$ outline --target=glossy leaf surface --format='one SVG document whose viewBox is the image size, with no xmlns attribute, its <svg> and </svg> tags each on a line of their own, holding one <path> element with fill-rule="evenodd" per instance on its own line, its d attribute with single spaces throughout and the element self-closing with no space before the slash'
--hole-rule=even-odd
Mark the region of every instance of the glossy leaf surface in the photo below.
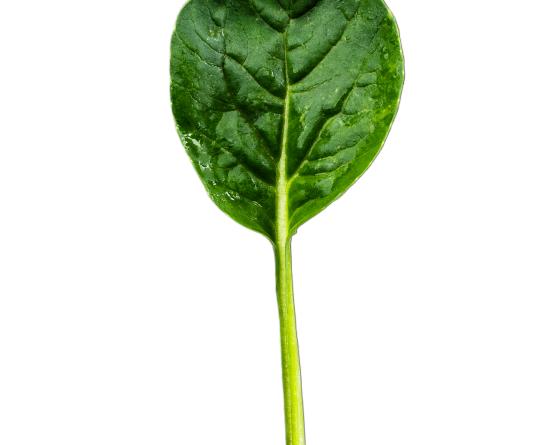
<svg viewBox="0 0 560 445">
<path fill-rule="evenodd" d="M 300 225 L 318 213 L 348 189 L 369 166 L 382 147 L 396 113 L 403 82 L 403 60 L 397 27 L 393 17 L 382 0 L 191 0 L 180 13 L 172 40 L 171 87 L 173 111 L 182 141 L 212 199 L 225 212 L 242 224 L 277 241 L 280 230 L 290 237 Z"/>
</svg>

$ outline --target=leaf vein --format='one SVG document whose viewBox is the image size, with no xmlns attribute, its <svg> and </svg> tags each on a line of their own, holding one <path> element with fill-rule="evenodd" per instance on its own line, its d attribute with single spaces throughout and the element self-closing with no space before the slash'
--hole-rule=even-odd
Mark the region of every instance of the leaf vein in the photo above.
<svg viewBox="0 0 560 445">
<path fill-rule="evenodd" d="M 214 67 L 221 68 L 220 65 L 218 65 L 211 63 L 202 57 L 199 53 L 199 52 L 194 49 L 189 45 L 186 42 L 182 36 L 176 31 L 175 30 L 175 35 L 180 43 L 187 49 L 194 54 L 204 63 L 210 66 Z"/>
<path fill-rule="evenodd" d="M 251 166 L 246 162 L 240 159 L 238 155 L 228 148 L 220 145 L 220 149 L 228 153 L 235 158 L 235 162 L 240 166 L 244 168 L 248 173 L 256 179 L 265 184 L 266 186 L 274 188 L 274 182 L 266 178 L 259 173 Z"/>
<path fill-rule="evenodd" d="M 278 33 L 281 33 L 285 30 L 281 28 L 280 29 L 278 28 L 271 22 L 259 11 L 254 3 L 254 0 L 250 0 L 249 3 L 252 8 L 259 18 L 267 25 L 273 30 Z"/>
<path fill-rule="evenodd" d="M 356 16 L 359 6 L 350 18 L 346 19 L 346 24 L 334 43 L 329 46 L 327 50 L 323 53 L 315 64 L 311 66 L 306 68 L 300 75 L 296 81 L 291 84 L 296 85 L 304 80 L 316 70 L 326 60 L 328 56 L 337 45 L 341 42 L 343 37 L 347 30 L 349 25 Z"/>
<path fill-rule="evenodd" d="M 269 187 L 274 187 L 274 183 L 268 179 L 256 170 L 248 162 L 241 159 L 238 154 L 237 154 L 227 147 L 223 145 L 218 143 L 215 139 L 211 137 L 198 127 L 193 130 L 198 133 L 213 144 L 217 146 L 219 145 L 218 149 L 228 153 L 235 158 L 236 164 L 244 168 L 249 174 L 263 183 Z M 217 157 L 214 155 L 209 155 L 215 158 Z"/>
<path fill-rule="evenodd" d="M 283 99 L 284 97 L 283 95 L 274 92 L 264 85 L 257 78 L 251 71 L 249 71 L 245 65 L 230 55 L 228 54 L 224 54 L 228 59 L 233 61 L 236 63 L 261 87 L 264 91 L 277 98 Z"/>
</svg>

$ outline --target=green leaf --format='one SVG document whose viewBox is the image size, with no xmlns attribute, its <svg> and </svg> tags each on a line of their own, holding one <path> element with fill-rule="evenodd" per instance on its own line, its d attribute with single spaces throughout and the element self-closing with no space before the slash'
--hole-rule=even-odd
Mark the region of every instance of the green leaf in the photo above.
<svg viewBox="0 0 560 445">
<path fill-rule="evenodd" d="M 179 15 L 171 46 L 171 91 L 173 111 L 182 141 L 212 199 L 224 211 L 240 223 L 263 234 L 278 244 L 279 237 L 289 239 L 300 225 L 318 213 L 345 192 L 368 167 L 381 149 L 396 114 L 403 82 L 403 59 L 397 27 L 394 18 L 382 0 L 191 0 Z"/>
</svg>

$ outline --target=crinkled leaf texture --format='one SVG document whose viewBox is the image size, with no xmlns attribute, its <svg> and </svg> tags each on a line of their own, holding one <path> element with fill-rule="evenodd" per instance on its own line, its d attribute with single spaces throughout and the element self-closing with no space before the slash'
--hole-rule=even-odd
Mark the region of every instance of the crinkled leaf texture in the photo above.
<svg viewBox="0 0 560 445">
<path fill-rule="evenodd" d="M 318 213 L 345 192 L 368 167 L 381 149 L 396 114 L 404 78 L 402 53 L 396 21 L 382 0 L 191 0 L 180 13 L 172 40 L 171 91 L 173 110 L 181 139 L 198 173 L 211 197 L 220 208 L 240 223 L 274 240 L 281 225 L 289 237 L 303 223 Z"/>
</svg>

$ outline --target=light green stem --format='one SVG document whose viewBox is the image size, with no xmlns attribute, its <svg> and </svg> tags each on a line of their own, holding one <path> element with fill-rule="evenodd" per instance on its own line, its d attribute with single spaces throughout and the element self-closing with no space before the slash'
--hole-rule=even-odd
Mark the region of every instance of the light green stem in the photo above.
<svg viewBox="0 0 560 445">
<path fill-rule="evenodd" d="M 280 322 L 282 366 L 286 439 L 286 445 L 305 445 L 305 436 L 303 402 L 300 367 L 295 310 L 293 295 L 291 259 L 291 239 L 285 238 L 275 245 L 277 296 Z"/>
</svg>

